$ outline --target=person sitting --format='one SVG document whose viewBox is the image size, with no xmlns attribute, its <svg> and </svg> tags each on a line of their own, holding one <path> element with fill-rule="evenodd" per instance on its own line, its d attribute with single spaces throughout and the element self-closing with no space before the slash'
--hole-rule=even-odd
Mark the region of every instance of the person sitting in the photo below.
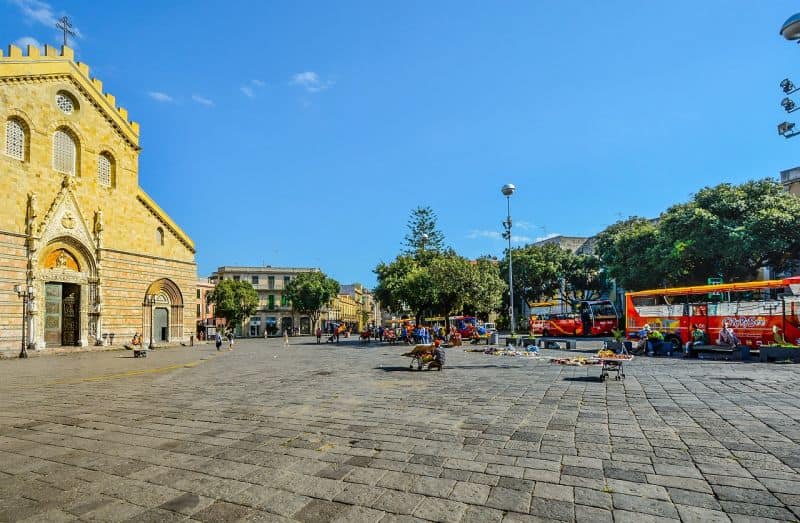
<svg viewBox="0 0 800 523">
<path fill-rule="evenodd" d="M 434 343 L 433 355 L 433 359 L 429 365 L 429 369 L 436 367 L 440 370 L 443 368 L 446 359 L 444 350 L 441 346 L 441 342 L 437 339 Z"/>
<path fill-rule="evenodd" d="M 693 347 L 705 344 L 706 340 L 706 334 L 701 327 L 697 324 L 693 324 L 693 329 L 691 333 L 691 341 L 687 342 L 685 345 L 684 357 L 691 357 Z"/>
<path fill-rule="evenodd" d="M 648 356 L 655 356 L 657 352 L 663 348 L 664 338 L 663 334 L 657 329 L 651 329 L 647 336 L 648 350 Z M 671 350 L 666 353 L 669 357 L 671 354 Z"/>
<path fill-rule="evenodd" d="M 135 333 L 131 341 L 131 345 L 135 347 L 141 346 L 141 338 L 138 333 Z"/>
<path fill-rule="evenodd" d="M 732 349 L 738 346 L 740 342 L 736 336 L 733 330 L 730 326 L 730 322 L 726 319 L 723 323 L 723 328 L 720 330 L 717 341 L 717 345 L 730 348 Z"/>
<path fill-rule="evenodd" d="M 651 331 L 651 328 L 649 324 L 645 324 L 642 329 L 635 334 L 635 335 L 638 340 L 634 346 L 631 351 L 633 354 L 638 355 L 644 353 L 648 348 L 648 337 Z"/>
<path fill-rule="evenodd" d="M 480 335 L 477 330 L 472 330 L 471 335 L 471 344 L 479 344 L 480 340 Z"/>
</svg>

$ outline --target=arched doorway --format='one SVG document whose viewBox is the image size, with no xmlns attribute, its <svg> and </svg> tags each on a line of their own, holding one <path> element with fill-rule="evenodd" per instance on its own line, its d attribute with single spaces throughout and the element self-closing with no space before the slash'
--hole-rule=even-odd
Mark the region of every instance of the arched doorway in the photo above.
<svg viewBox="0 0 800 523">
<path fill-rule="evenodd" d="M 94 259 L 81 242 L 71 237 L 59 237 L 52 240 L 42 249 L 38 263 L 33 273 L 33 284 L 40 299 L 40 305 L 32 320 L 32 328 L 36 334 L 32 337 L 35 341 L 37 347 L 85 346 L 96 341 L 100 315 L 98 283 Z"/>
<path fill-rule="evenodd" d="M 142 306 L 142 338 L 146 344 L 162 344 L 179 342 L 184 340 L 183 311 L 184 305 L 182 295 L 177 285 L 170 279 L 164 278 L 155 281 L 148 286 Z"/>
</svg>

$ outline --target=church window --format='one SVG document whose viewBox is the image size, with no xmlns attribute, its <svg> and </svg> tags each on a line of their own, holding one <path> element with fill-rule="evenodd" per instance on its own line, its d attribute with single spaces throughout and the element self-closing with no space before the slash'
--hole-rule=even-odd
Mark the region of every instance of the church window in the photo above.
<svg viewBox="0 0 800 523">
<path fill-rule="evenodd" d="M 101 186 L 109 187 L 113 187 L 113 173 L 114 165 L 113 160 L 109 154 L 104 152 L 99 155 L 98 160 L 98 181 Z"/>
<path fill-rule="evenodd" d="M 76 104 L 73 98 L 68 94 L 64 92 L 58 92 L 56 95 L 56 104 L 60 110 L 66 114 L 72 114 L 75 110 Z"/>
<path fill-rule="evenodd" d="M 163 246 L 164 244 L 164 231 L 162 227 L 158 227 L 156 231 L 156 236 L 157 244 Z"/>
<path fill-rule="evenodd" d="M 73 175 L 76 175 L 76 163 L 77 149 L 75 141 L 71 135 L 63 129 L 60 129 L 55 132 L 53 142 L 53 168 L 57 171 Z"/>
<path fill-rule="evenodd" d="M 5 153 L 9 156 L 18 160 L 25 160 L 26 144 L 26 134 L 24 124 L 17 119 L 12 118 L 6 121 L 6 144 Z"/>
</svg>

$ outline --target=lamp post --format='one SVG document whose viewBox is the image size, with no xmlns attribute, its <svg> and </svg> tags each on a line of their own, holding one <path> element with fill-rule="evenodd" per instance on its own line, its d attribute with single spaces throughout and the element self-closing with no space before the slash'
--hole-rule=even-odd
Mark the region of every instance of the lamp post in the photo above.
<svg viewBox="0 0 800 523">
<path fill-rule="evenodd" d="M 35 298 L 35 290 L 34 286 L 30 285 L 25 286 L 18 284 L 13 288 L 21 300 L 23 305 L 22 312 L 22 329 L 21 350 L 18 358 L 28 358 L 27 345 L 27 325 L 30 302 Z"/>
<path fill-rule="evenodd" d="M 510 311 L 511 333 L 512 337 L 515 333 L 514 297 L 513 284 L 513 267 L 511 245 L 511 238 L 512 222 L 510 212 L 510 197 L 514 194 L 516 187 L 512 184 L 505 184 L 501 189 L 502 194 L 507 198 L 507 217 L 503 224 L 505 231 L 502 237 L 508 241 L 508 254 L 509 270 L 508 274 L 509 286 L 510 303 L 509 307 Z"/>
<path fill-rule="evenodd" d="M 149 345 L 149 350 L 153 350 L 154 323 L 154 315 L 155 295 L 147 295 L 146 298 L 146 302 L 149 307 L 150 311 L 150 322 Z"/>
<path fill-rule="evenodd" d="M 800 13 L 796 13 L 788 18 L 782 25 L 779 34 L 789 41 L 800 41 Z M 780 104 L 787 113 L 792 113 L 800 109 L 792 99 L 787 96 L 799 90 L 790 79 L 786 78 L 780 82 L 781 89 L 786 96 L 782 99 Z M 778 134 L 787 139 L 799 135 L 800 131 L 796 130 L 794 122 L 784 121 L 777 125 Z"/>
</svg>

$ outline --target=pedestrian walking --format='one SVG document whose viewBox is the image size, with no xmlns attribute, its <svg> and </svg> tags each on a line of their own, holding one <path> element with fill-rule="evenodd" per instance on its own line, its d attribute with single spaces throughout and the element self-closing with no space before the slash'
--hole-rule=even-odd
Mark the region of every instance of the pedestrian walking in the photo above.
<svg viewBox="0 0 800 523">
<path fill-rule="evenodd" d="M 289 343 L 288 330 L 284 330 L 284 335 L 283 346 L 289 346 Z"/>
<path fill-rule="evenodd" d="M 217 351 L 219 351 L 221 347 L 222 343 L 222 338 L 219 332 L 217 332 L 215 338 L 215 343 Z"/>
<path fill-rule="evenodd" d="M 316 330 L 316 334 L 317 344 L 321 344 L 322 330 L 319 326 Z"/>
<path fill-rule="evenodd" d="M 234 333 L 233 331 L 230 331 L 228 336 L 229 344 L 229 351 L 232 351 L 234 347 L 235 338 Z"/>
</svg>

